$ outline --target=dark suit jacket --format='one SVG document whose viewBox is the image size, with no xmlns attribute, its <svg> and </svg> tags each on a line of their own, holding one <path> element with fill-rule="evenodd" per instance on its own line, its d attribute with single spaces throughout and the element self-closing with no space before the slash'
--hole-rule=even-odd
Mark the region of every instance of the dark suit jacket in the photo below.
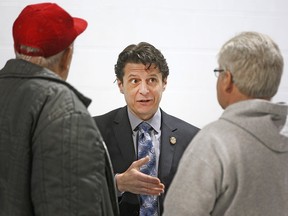
<svg viewBox="0 0 288 216">
<path fill-rule="evenodd" d="M 170 115 L 161 110 L 161 133 L 160 154 L 158 172 L 158 177 L 165 186 L 165 193 L 159 197 L 161 215 L 163 211 L 163 200 L 177 169 L 179 161 L 184 151 L 189 143 L 199 130 L 199 129 L 184 121 Z M 109 151 L 114 171 L 114 173 L 121 173 L 127 170 L 132 163 L 136 158 L 132 135 L 132 131 L 128 116 L 127 106 L 112 111 L 100 116 L 95 116 L 94 118 L 97 124 Z M 120 213 L 124 216 L 135 216 L 139 214 L 139 203 L 138 196 L 129 192 L 125 192 L 119 200 Z M 176 143 L 172 144 L 170 141 L 171 136 L 176 138 Z"/>
</svg>

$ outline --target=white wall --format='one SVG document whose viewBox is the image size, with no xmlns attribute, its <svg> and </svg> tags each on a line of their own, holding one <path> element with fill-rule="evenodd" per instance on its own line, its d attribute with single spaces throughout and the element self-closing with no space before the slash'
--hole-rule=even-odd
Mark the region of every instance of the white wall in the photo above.
<svg viewBox="0 0 288 216">
<path fill-rule="evenodd" d="M 56 0 L 55 2 L 67 10 L 70 14 L 84 18 L 88 21 L 89 25 L 86 31 L 76 40 L 74 57 L 68 81 L 84 94 L 93 100 L 89 110 L 92 115 L 102 114 L 125 104 L 124 98 L 119 92 L 115 83 L 114 68 L 118 54 L 129 44 L 144 41 L 151 43 L 161 50 L 168 62 L 170 69 L 167 89 L 163 96 L 161 106 L 165 111 L 200 127 L 218 118 L 222 111 L 217 102 L 215 89 L 216 79 L 212 71 L 217 66 L 216 55 L 221 45 L 232 36 L 242 31 L 258 31 L 270 35 L 280 47 L 286 63 L 288 62 L 288 0 L 282 0 L 176 0 L 85 0 Z M 12 36 L 11 29 L 13 22 L 25 5 L 44 1 L 10 0 L 0 0 L 0 10 L 1 14 L 0 23 L 1 28 L 0 39 L 0 65 L 4 65 L 7 59 L 14 57 Z M 282 82 L 278 94 L 274 97 L 274 101 L 288 101 L 288 70 L 285 66 Z"/>
</svg>

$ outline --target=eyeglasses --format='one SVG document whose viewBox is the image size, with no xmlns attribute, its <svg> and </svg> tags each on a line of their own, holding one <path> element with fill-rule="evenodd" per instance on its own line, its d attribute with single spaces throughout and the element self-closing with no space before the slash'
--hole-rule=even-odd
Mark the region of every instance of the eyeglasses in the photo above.
<svg viewBox="0 0 288 216">
<path fill-rule="evenodd" d="M 218 78 L 220 73 L 226 71 L 223 69 L 215 69 L 213 70 L 216 77 Z"/>
</svg>

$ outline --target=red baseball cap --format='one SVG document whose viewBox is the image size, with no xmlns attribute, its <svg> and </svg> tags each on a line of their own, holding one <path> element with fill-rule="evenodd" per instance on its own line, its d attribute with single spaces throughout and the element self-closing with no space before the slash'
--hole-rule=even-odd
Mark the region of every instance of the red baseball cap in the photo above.
<svg viewBox="0 0 288 216">
<path fill-rule="evenodd" d="M 14 48 L 18 53 L 30 56 L 40 56 L 47 57 L 55 55 L 68 47 L 76 38 L 79 35 L 87 28 L 87 22 L 83 19 L 73 17 L 55 3 L 40 3 L 26 6 L 22 11 L 13 24 L 13 30 Z M 39 52 L 32 52 L 26 49 L 20 48 L 24 46 L 32 47 L 32 48 L 39 49 Z"/>
</svg>

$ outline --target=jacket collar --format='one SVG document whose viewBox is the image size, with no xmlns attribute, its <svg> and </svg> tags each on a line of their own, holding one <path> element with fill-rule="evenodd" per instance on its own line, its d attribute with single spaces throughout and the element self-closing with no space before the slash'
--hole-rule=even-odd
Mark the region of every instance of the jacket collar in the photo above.
<svg viewBox="0 0 288 216">
<path fill-rule="evenodd" d="M 4 67 L 0 72 L 0 79 L 9 78 L 35 79 L 43 79 L 48 80 L 62 84 L 66 86 L 71 90 L 72 90 L 87 108 L 90 104 L 92 99 L 87 98 L 71 85 L 65 81 L 63 80 L 56 74 L 50 70 L 27 61 L 20 59 L 12 59 L 7 61 L 6 65 Z"/>
</svg>

